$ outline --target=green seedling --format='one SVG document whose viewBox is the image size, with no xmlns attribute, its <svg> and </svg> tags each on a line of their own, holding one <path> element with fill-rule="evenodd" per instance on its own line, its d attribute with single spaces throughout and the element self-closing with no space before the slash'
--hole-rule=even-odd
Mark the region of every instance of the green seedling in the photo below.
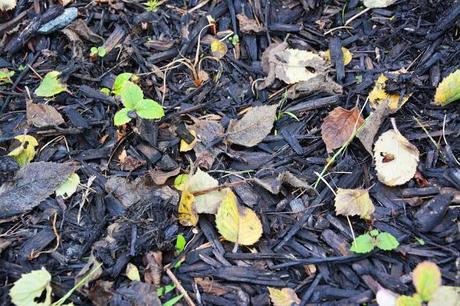
<svg viewBox="0 0 460 306">
<path fill-rule="evenodd" d="M 145 119 L 158 119 L 164 116 L 164 111 L 162 106 L 157 102 L 151 99 L 144 99 L 144 95 L 142 90 L 139 86 L 134 83 L 130 81 L 123 82 L 122 88 L 120 92 L 120 96 L 124 107 L 115 114 L 114 119 L 114 123 L 116 126 L 120 126 L 129 122 L 133 119 L 138 117 Z"/>
<path fill-rule="evenodd" d="M 381 232 L 381 233 L 377 230 L 373 230 L 365 234 L 358 236 L 354 241 L 350 250 L 355 253 L 359 253 L 364 254 L 370 252 L 376 247 L 382 250 L 388 251 L 396 249 L 399 245 L 399 243 L 395 237 L 389 233 L 385 232 Z"/>
<path fill-rule="evenodd" d="M 161 2 L 157 0 L 148 0 L 144 5 L 146 11 L 152 12 L 156 11 L 161 4 Z"/>
<path fill-rule="evenodd" d="M 7 83 L 12 83 L 11 78 L 15 73 L 14 71 L 11 71 L 5 68 L 6 69 L 0 69 L 0 84 Z"/>
<path fill-rule="evenodd" d="M 107 53 L 106 49 L 102 46 L 98 47 L 92 47 L 90 50 L 90 56 L 93 58 L 97 56 L 101 58 L 105 57 Z"/>
<path fill-rule="evenodd" d="M 236 34 L 235 34 L 231 36 L 230 37 L 229 39 L 233 46 L 237 46 L 235 45 L 239 44 L 240 40 L 238 35 Z"/>
</svg>

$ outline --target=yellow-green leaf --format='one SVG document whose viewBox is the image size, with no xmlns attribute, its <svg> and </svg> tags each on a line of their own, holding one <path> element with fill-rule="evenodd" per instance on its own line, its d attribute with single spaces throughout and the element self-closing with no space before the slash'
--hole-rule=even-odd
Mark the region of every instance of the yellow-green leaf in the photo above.
<svg viewBox="0 0 460 306">
<path fill-rule="evenodd" d="M 55 192 L 56 196 L 60 196 L 65 199 L 69 198 L 70 197 L 76 192 L 77 188 L 80 183 L 80 178 L 77 173 L 72 173 L 67 179 L 67 180 L 58 187 Z"/>
<path fill-rule="evenodd" d="M 417 292 L 420 296 L 422 300 L 426 302 L 430 300 L 433 294 L 441 285 L 441 273 L 438 267 L 434 262 L 425 261 L 417 265 L 413 272 L 413 283 L 415 287 Z"/>
<path fill-rule="evenodd" d="M 301 301 L 298 297 L 294 290 L 290 288 L 277 289 L 277 288 L 268 287 L 270 298 L 274 306 L 286 306 L 299 305 Z"/>
<path fill-rule="evenodd" d="M 211 43 L 211 52 L 213 56 L 214 57 L 218 59 L 222 59 L 225 55 L 226 54 L 228 49 L 225 43 L 217 39 L 213 39 Z"/>
<path fill-rule="evenodd" d="M 33 136 L 27 135 L 19 135 L 14 138 L 19 141 L 20 145 L 9 153 L 8 155 L 13 157 L 18 163 L 21 167 L 32 161 L 36 153 L 35 149 L 38 145 L 38 141 Z"/>
<path fill-rule="evenodd" d="M 56 71 L 52 71 L 47 73 L 37 89 L 35 90 L 35 94 L 40 97 L 52 97 L 58 94 L 67 90 L 66 85 L 62 84 L 58 78 L 60 74 L 60 72 Z"/>
<path fill-rule="evenodd" d="M 460 99 L 460 69 L 459 69 L 449 75 L 445 78 L 442 81 L 438 86 L 436 90 L 434 101 L 436 105 L 440 105 L 443 106 Z"/>
<path fill-rule="evenodd" d="M 258 241 L 262 234 L 262 225 L 258 217 L 253 210 L 238 205 L 237 198 L 231 190 L 227 188 L 223 191 L 224 195 L 222 202 L 216 214 L 216 226 L 219 232 L 226 240 L 237 243 L 241 245 L 252 245 Z"/>
<path fill-rule="evenodd" d="M 15 73 L 14 71 L 10 71 L 6 68 L 2 69 L 0 69 L 0 84 L 5 83 L 11 83 L 11 78 Z M 1 0 L 0 1 L 1 3 Z"/>
<path fill-rule="evenodd" d="M 441 286 L 434 292 L 432 296 L 430 301 L 428 302 L 428 306 L 459 306 L 460 302 L 460 287 L 446 286 Z"/>
<path fill-rule="evenodd" d="M 128 263 L 126 269 L 126 276 L 132 281 L 141 281 L 140 276 L 138 269 L 134 264 L 130 263 Z"/>
<path fill-rule="evenodd" d="M 51 285 L 50 287 L 51 276 L 46 269 L 43 268 L 42 270 L 36 270 L 26 274 L 23 274 L 20 279 L 15 282 L 10 292 L 10 296 L 13 304 L 17 306 L 47 306 L 51 304 Z M 44 290 L 46 290 L 46 294 L 45 299 L 42 303 L 38 303 L 34 300 L 41 296 Z"/>
<path fill-rule="evenodd" d="M 415 295 L 414 296 L 410 296 L 402 295 L 403 296 L 399 296 L 396 301 L 396 306 L 420 306 L 422 305 L 419 296 Z"/>
<path fill-rule="evenodd" d="M 177 190 L 181 191 L 185 190 L 186 182 L 188 181 L 189 177 L 189 175 L 187 174 L 181 174 L 177 176 L 174 181 L 174 186 Z"/>
<path fill-rule="evenodd" d="M 338 188 L 335 199 L 335 204 L 336 214 L 340 215 L 349 216 L 359 215 L 362 219 L 370 219 L 375 209 L 368 192 L 366 189 L 346 189 Z"/>
</svg>

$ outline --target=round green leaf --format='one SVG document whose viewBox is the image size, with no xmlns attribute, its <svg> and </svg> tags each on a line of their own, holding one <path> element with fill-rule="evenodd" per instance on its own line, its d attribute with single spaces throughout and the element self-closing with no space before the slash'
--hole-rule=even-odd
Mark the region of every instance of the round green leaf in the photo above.
<svg viewBox="0 0 460 306">
<path fill-rule="evenodd" d="M 425 261 L 417 265 L 413 272 L 413 283 L 415 287 L 417 292 L 420 296 L 422 300 L 426 302 L 430 300 L 433 294 L 441 285 L 441 273 L 438 267 L 434 262 Z"/>
<path fill-rule="evenodd" d="M 374 237 L 378 236 L 379 232 L 379 231 L 375 229 L 369 232 L 369 234 L 373 237 Z"/>
<path fill-rule="evenodd" d="M 351 249 L 350 250 L 355 253 L 368 253 L 373 250 L 374 246 L 374 239 L 367 233 L 356 237 L 356 238 L 352 245 Z"/>
<path fill-rule="evenodd" d="M 188 180 L 189 180 L 189 175 L 187 174 L 181 174 L 177 176 L 174 181 L 174 186 L 177 190 L 184 191 Z"/>
<path fill-rule="evenodd" d="M 160 104 L 153 100 L 149 99 L 145 99 L 140 103 L 138 103 L 136 108 L 135 108 L 137 115 L 138 115 L 142 118 L 147 119 L 158 119 L 163 117 L 164 115 L 164 110 L 162 106 Z"/>
<path fill-rule="evenodd" d="M 399 243 L 395 237 L 389 233 L 385 232 L 383 232 L 378 235 L 376 239 L 376 246 L 380 249 L 385 250 L 387 251 L 396 249 L 399 245 Z"/>
<path fill-rule="evenodd" d="M 26 306 L 47 305 L 51 305 L 51 288 L 50 286 L 51 276 L 47 270 L 43 269 L 41 270 L 36 270 L 26 274 L 23 274 L 20 279 L 16 281 L 10 291 L 10 294 L 12 303 L 18 306 Z M 39 304 L 34 300 L 40 297 L 46 288 L 46 297 L 44 302 Z"/>
<path fill-rule="evenodd" d="M 99 57 L 104 57 L 106 54 L 106 49 L 103 47 L 99 47 L 98 46 L 97 51 Z"/>
<path fill-rule="evenodd" d="M 121 89 L 120 95 L 124 106 L 129 109 L 132 110 L 136 110 L 137 112 L 137 104 L 138 104 L 142 103 L 143 97 L 143 93 L 141 88 L 137 85 L 132 82 L 128 81 L 126 81 Z"/>
<path fill-rule="evenodd" d="M 80 183 L 80 178 L 77 173 L 72 173 L 67 179 L 67 180 L 58 187 L 55 192 L 56 196 L 60 196 L 65 199 L 69 198 L 71 196 L 76 192 L 77 188 Z"/>
<path fill-rule="evenodd" d="M 121 91 L 121 90 L 126 82 L 130 80 L 130 78 L 134 75 L 131 73 L 123 73 L 119 75 L 118 75 L 115 80 L 113 86 L 113 90 L 112 90 L 115 95 L 120 95 Z"/>
<path fill-rule="evenodd" d="M 178 253 L 182 252 L 184 249 L 186 245 L 186 241 L 185 237 L 181 234 L 178 234 L 176 239 L 176 243 L 175 248 Z"/>
<path fill-rule="evenodd" d="M 116 113 L 114 117 L 114 122 L 115 126 L 120 126 L 125 124 L 131 121 L 131 118 L 128 114 L 130 110 L 126 108 L 123 108 Z"/>
<path fill-rule="evenodd" d="M 48 73 L 47 73 L 37 89 L 35 90 L 35 94 L 40 97 L 51 97 L 60 93 L 64 91 L 66 91 L 66 86 L 59 81 L 58 78 L 60 74 L 60 72 L 56 71 L 52 71 Z"/>
<path fill-rule="evenodd" d="M 402 295 L 398 297 L 396 301 L 396 306 L 420 306 L 422 305 L 420 299 L 417 295 L 411 296 Z"/>
</svg>

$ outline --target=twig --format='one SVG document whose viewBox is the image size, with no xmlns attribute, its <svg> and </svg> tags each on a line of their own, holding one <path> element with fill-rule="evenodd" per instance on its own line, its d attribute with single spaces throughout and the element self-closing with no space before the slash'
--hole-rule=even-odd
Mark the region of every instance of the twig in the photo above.
<svg viewBox="0 0 460 306">
<path fill-rule="evenodd" d="M 181 294 L 183 294 L 185 300 L 189 306 L 196 306 L 192 299 L 190 297 L 187 292 L 182 286 L 178 279 L 175 276 L 170 269 L 166 269 L 165 271 L 176 287 Z"/>
</svg>

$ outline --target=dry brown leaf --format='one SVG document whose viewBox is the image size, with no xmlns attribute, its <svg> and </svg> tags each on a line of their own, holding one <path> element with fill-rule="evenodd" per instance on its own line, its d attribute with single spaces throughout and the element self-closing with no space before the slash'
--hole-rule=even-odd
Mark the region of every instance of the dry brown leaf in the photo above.
<svg viewBox="0 0 460 306">
<path fill-rule="evenodd" d="M 254 19 L 249 18 L 243 14 L 238 14 L 237 17 L 239 23 L 240 31 L 243 33 L 260 33 L 265 31 L 265 29 L 262 25 L 258 24 L 256 20 Z"/>
<path fill-rule="evenodd" d="M 213 146 L 209 148 L 209 144 L 213 142 L 216 139 L 223 137 L 224 133 L 224 129 L 220 123 L 216 121 L 212 120 L 200 120 L 193 117 L 194 125 L 190 128 L 196 131 L 196 136 L 197 142 L 193 149 L 195 153 L 197 160 L 197 164 L 206 169 L 210 169 L 214 162 L 216 157 L 223 151 L 217 147 Z"/>
<path fill-rule="evenodd" d="M 34 125 L 36 127 L 40 128 L 42 127 L 57 126 L 65 122 L 63 118 L 59 112 L 52 106 L 44 104 L 36 104 L 31 102 L 27 102 L 26 107 L 27 118 L 28 124 Z"/>
<path fill-rule="evenodd" d="M 359 215 L 361 218 L 369 220 L 374 212 L 375 208 L 371 200 L 367 189 L 346 189 L 338 188 L 335 199 L 335 204 L 336 214 L 339 215 L 350 216 Z"/>
<path fill-rule="evenodd" d="M 365 125 L 357 134 L 357 136 L 367 151 L 373 156 L 372 146 L 373 147 L 375 137 L 383 121 L 389 114 L 388 103 L 388 99 L 380 104 L 378 106 L 370 115 L 367 119 Z"/>
<path fill-rule="evenodd" d="M 401 185 L 407 182 L 415 175 L 419 159 L 419 150 L 397 131 L 391 129 L 380 136 L 376 142 L 374 148 L 374 157 L 376 165 L 377 176 L 379 180 L 386 185 L 391 186 Z"/>
<path fill-rule="evenodd" d="M 326 118 L 325 118 L 321 127 L 322 138 L 326 145 L 327 150 L 330 154 L 335 149 L 339 148 L 347 142 L 353 134 L 365 121 L 362 117 L 358 108 L 356 107 L 350 110 L 347 110 L 341 107 L 337 107 L 330 112 Z"/>
<path fill-rule="evenodd" d="M 177 176 L 180 172 L 180 168 L 177 168 L 177 169 L 167 172 L 157 169 L 150 170 L 149 173 L 153 181 L 156 185 L 161 185 L 165 184 L 168 179 L 172 177 Z"/>
<path fill-rule="evenodd" d="M 159 251 L 151 251 L 144 255 L 143 259 L 143 263 L 145 267 L 144 274 L 144 279 L 146 283 L 151 284 L 157 287 L 161 286 L 161 277 L 163 272 L 162 257 L 162 253 Z"/>
<path fill-rule="evenodd" d="M 299 305 L 301 301 L 298 297 L 294 290 L 290 288 L 276 289 L 277 288 L 268 287 L 270 298 L 274 306 L 288 306 Z"/>
<path fill-rule="evenodd" d="M 248 147 L 253 147 L 262 141 L 270 132 L 273 126 L 276 116 L 277 105 L 266 105 L 262 106 L 256 106 L 251 109 L 239 120 L 232 120 L 229 125 L 227 131 L 227 142 Z"/>
<path fill-rule="evenodd" d="M 197 277 L 193 279 L 195 280 L 195 281 L 203 290 L 203 292 L 216 296 L 221 296 L 226 294 L 232 291 L 228 288 L 222 285 L 216 281 L 208 278 L 203 278 Z"/>
</svg>

